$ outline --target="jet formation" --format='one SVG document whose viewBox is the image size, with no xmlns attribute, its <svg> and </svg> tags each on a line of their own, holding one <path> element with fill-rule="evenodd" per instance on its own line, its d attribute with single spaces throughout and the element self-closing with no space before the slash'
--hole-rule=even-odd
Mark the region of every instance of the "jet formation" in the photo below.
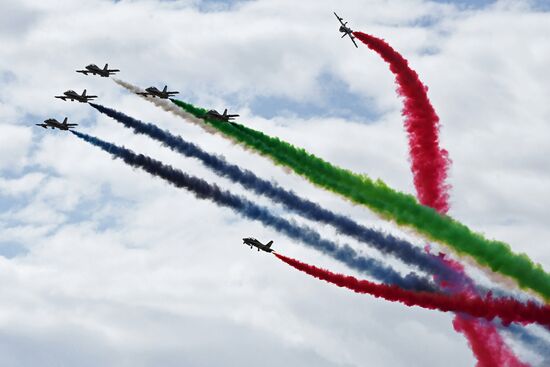
<svg viewBox="0 0 550 367">
<path fill-rule="evenodd" d="M 68 119 L 66 116 L 63 121 L 64 122 L 60 122 L 53 118 L 48 119 L 44 120 L 44 123 L 35 125 L 40 126 L 46 129 L 49 127 L 52 129 L 57 129 L 67 131 L 74 127 L 78 125 L 79 124 L 76 124 L 68 123 Z"/>
<path fill-rule="evenodd" d="M 75 72 L 80 73 L 86 75 L 90 74 L 94 75 L 98 75 L 102 77 L 107 77 L 121 71 L 118 69 L 110 69 L 108 68 L 108 64 L 105 64 L 104 68 L 102 69 L 98 67 L 98 66 L 94 64 L 91 64 L 86 66 L 84 70 L 78 70 Z"/>
<path fill-rule="evenodd" d="M 343 34 L 341 38 L 344 38 L 345 36 L 349 36 L 356 48 L 358 48 L 358 46 L 355 41 L 355 37 L 353 34 L 353 30 L 352 30 L 347 26 L 347 22 L 343 22 L 343 18 L 339 17 L 334 11 L 334 14 L 337 18 L 339 21 L 341 25 L 339 29 L 339 31 Z"/>
<path fill-rule="evenodd" d="M 98 97 L 94 95 L 87 95 L 86 89 L 84 89 L 81 95 L 73 90 L 68 90 L 62 93 L 63 95 L 55 96 L 53 97 L 66 101 L 68 100 L 73 101 L 77 101 L 82 103 L 86 103 Z M 110 69 L 106 63 L 103 69 L 100 68 L 94 64 L 91 64 L 86 66 L 84 70 L 76 70 L 76 72 L 86 75 L 90 74 L 94 75 L 98 75 L 102 77 L 108 77 L 120 71 L 119 69 Z M 69 131 L 79 124 L 67 123 L 68 119 L 66 116 L 62 123 L 53 118 L 47 119 L 41 124 L 34 124 L 45 129 L 51 128 L 52 129 L 57 129 L 65 131 Z"/>
<path fill-rule="evenodd" d="M 165 85 L 162 91 L 153 86 L 145 89 L 145 92 L 138 92 L 135 94 L 141 95 L 147 97 L 147 96 L 154 97 L 152 98 L 158 97 L 162 99 L 167 99 L 173 95 L 180 93 L 177 91 L 167 91 L 167 86 Z"/>
<path fill-rule="evenodd" d="M 270 253 L 274 251 L 271 247 L 273 241 L 270 241 L 266 244 L 265 245 L 261 243 L 261 242 L 254 238 L 243 238 L 243 244 L 248 245 L 252 250 L 255 246 L 259 252 L 261 249 L 262 251 Z"/>
<path fill-rule="evenodd" d="M 61 99 L 65 101 L 69 100 L 73 101 L 77 101 L 82 103 L 86 103 L 95 98 L 97 98 L 97 96 L 91 95 L 86 95 L 86 90 L 85 88 L 83 92 L 81 95 L 72 90 L 68 90 L 63 93 L 63 96 L 55 96 L 55 98 Z"/>
<path fill-rule="evenodd" d="M 77 73 L 97 75 L 101 77 L 108 77 L 115 74 L 121 70 L 117 69 L 110 69 L 107 63 L 103 69 L 94 64 L 89 64 L 82 70 L 76 70 Z M 180 92 L 174 91 L 168 91 L 166 84 L 161 91 L 154 86 L 146 88 L 144 92 L 138 92 L 137 94 L 147 97 L 149 96 L 155 98 L 167 99 Z M 86 95 L 86 88 L 80 95 L 73 90 L 67 90 L 60 96 L 54 97 L 65 101 L 70 100 L 85 103 L 98 97 L 93 95 Z M 68 123 L 68 119 L 66 116 L 62 123 L 53 118 L 46 119 L 42 124 L 35 124 L 44 128 L 59 129 L 67 132 L 79 124 Z M 206 117 L 212 119 L 233 124 L 233 119 L 240 116 L 237 114 L 228 114 L 226 108 L 222 114 L 215 110 L 210 110 L 206 113 Z M 271 247 L 274 241 L 269 241 L 266 245 L 254 238 L 243 238 L 243 244 L 250 246 L 251 249 L 255 248 L 262 251 L 270 253 L 274 251 Z M 339 32 L 343 33 L 342 38 L 348 36 L 356 48 L 358 48 L 352 29 L 348 27 L 346 22 L 334 12 L 334 14 L 340 23 Z"/>
</svg>

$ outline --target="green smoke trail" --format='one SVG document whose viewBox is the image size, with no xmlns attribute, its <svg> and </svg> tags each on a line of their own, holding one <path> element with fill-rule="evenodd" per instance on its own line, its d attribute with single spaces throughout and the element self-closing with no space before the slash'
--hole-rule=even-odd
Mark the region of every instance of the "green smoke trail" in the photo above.
<svg viewBox="0 0 550 367">
<path fill-rule="evenodd" d="M 356 174 L 348 170 L 337 167 L 305 151 L 281 140 L 238 124 L 231 124 L 207 118 L 206 110 L 172 98 L 175 104 L 232 139 L 270 158 L 276 163 L 287 167 L 316 185 L 343 196 L 355 203 L 365 205 L 384 218 L 392 220 L 401 225 L 410 227 L 431 240 L 446 244 L 460 254 L 470 256 L 480 264 L 516 280 L 520 288 L 528 288 L 538 293 L 548 301 L 550 300 L 550 274 L 546 273 L 540 264 L 535 264 L 524 254 L 515 254 L 507 243 L 489 240 L 448 216 L 438 214 L 435 210 L 419 204 L 413 196 L 393 190 L 380 180 L 373 181 L 368 176 Z"/>
</svg>

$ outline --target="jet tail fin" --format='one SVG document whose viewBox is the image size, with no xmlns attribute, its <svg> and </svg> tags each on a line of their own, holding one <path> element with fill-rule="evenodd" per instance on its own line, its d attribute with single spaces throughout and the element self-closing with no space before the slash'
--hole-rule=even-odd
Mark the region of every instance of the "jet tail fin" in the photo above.
<svg viewBox="0 0 550 367">
<path fill-rule="evenodd" d="M 223 116 L 227 116 L 227 108 L 226 108 L 223 113 Z"/>
<path fill-rule="evenodd" d="M 67 124 L 68 119 L 66 116 L 63 121 L 63 124 Z"/>
<path fill-rule="evenodd" d="M 109 69 L 108 68 L 108 64 L 105 64 L 104 69 L 105 70 Z"/>
<path fill-rule="evenodd" d="M 85 89 L 84 88 L 82 95 L 82 97 L 85 97 L 86 95 L 87 90 Z"/>
<path fill-rule="evenodd" d="M 163 87 L 163 92 L 167 92 L 167 85 L 165 85 L 164 89 Z"/>
<path fill-rule="evenodd" d="M 273 241 L 269 241 L 266 245 L 267 248 L 270 248 L 273 243 Z"/>
</svg>

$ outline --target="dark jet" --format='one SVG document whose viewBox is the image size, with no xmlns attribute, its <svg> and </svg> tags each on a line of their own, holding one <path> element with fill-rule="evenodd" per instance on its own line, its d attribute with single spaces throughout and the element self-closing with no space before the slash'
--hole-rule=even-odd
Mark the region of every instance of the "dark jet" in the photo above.
<svg viewBox="0 0 550 367">
<path fill-rule="evenodd" d="M 180 93 L 177 91 L 167 91 L 167 87 L 166 84 L 162 91 L 159 90 L 155 87 L 150 87 L 145 89 L 145 92 L 139 92 L 136 94 L 141 95 L 146 97 L 149 96 L 154 97 L 152 98 L 158 97 L 162 99 L 167 99 L 174 95 Z"/>
<path fill-rule="evenodd" d="M 68 100 L 75 101 L 75 100 L 82 103 L 86 103 L 95 98 L 97 98 L 97 96 L 91 95 L 86 95 L 86 89 L 84 89 L 83 93 L 80 95 L 74 91 L 73 90 L 69 90 L 63 93 L 63 96 L 55 96 L 55 98 L 57 98 L 61 99 L 65 101 Z"/>
<path fill-rule="evenodd" d="M 44 123 L 35 125 L 40 126 L 46 129 L 49 127 L 52 129 L 56 129 L 63 130 L 67 131 L 74 127 L 78 125 L 79 124 L 73 124 L 67 123 L 67 118 L 66 116 L 62 123 L 53 118 L 45 120 Z"/>
<path fill-rule="evenodd" d="M 225 109 L 223 114 L 221 114 L 215 110 L 210 110 L 206 113 L 206 117 L 224 122 L 230 122 L 230 124 L 235 117 L 239 117 L 241 115 L 235 114 L 227 114 L 227 109 Z"/>
<path fill-rule="evenodd" d="M 89 73 L 93 75 L 99 75 L 102 77 L 108 77 L 120 71 L 119 69 L 108 69 L 108 64 L 105 64 L 105 68 L 101 69 L 97 66 L 95 64 L 91 64 L 86 66 L 84 70 L 77 70 L 76 72 L 85 74 L 86 76 Z"/>
<path fill-rule="evenodd" d="M 254 238 L 243 238 L 243 244 L 250 246 L 250 248 L 256 247 L 259 251 L 261 250 L 270 253 L 274 251 L 271 247 L 273 241 L 270 241 L 266 244 L 265 245 L 261 243 L 261 242 Z"/>
<path fill-rule="evenodd" d="M 343 18 L 340 17 L 334 12 L 335 15 L 341 24 L 340 28 L 339 29 L 340 32 L 343 33 L 342 37 L 343 39 L 346 35 L 350 37 L 351 41 L 352 41 L 356 48 L 358 48 L 357 43 L 356 45 L 354 34 L 353 36 L 353 31 L 348 27 L 347 26 L 347 22 L 343 22 Z"/>
</svg>

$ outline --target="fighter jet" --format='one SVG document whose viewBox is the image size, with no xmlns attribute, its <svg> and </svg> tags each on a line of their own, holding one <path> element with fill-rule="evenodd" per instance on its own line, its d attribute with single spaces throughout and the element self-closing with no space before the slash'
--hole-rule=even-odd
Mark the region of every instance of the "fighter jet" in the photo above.
<svg viewBox="0 0 550 367">
<path fill-rule="evenodd" d="M 347 22 L 343 22 L 343 18 L 340 17 L 334 12 L 335 15 L 341 24 L 340 28 L 339 29 L 340 32 L 343 33 L 342 37 L 343 39 L 346 35 L 350 37 L 351 41 L 352 41 L 356 48 L 358 48 L 357 44 L 356 44 L 354 35 L 353 34 L 353 30 L 352 30 L 347 26 Z"/>
<path fill-rule="evenodd" d="M 79 124 L 73 124 L 67 123 L 67 117 L 65 117 L 63 121 L 64 122 L 60 122 L 55 119 L 52 118 L 44 120 L 44 123 L 35 125 L 40 126 L 46 129 L 49 127 L 52 129 L 56 129 L 63 130 L 67 131 L 74 127 L 78 125 Z"/>
<path fill-rule="evenodd" d="M 105 68 L 101 69 L 96 65 L 95 64 L 91 64 L 86 66 L 84 70 L 77 70 L 76 72 L 85 74 L 86 76 L 89 73 L 93 75 L 99 75 L 102 77 L 108 77 L 120 71 L 119 69 L 108 69 L 108 64 L 105 64 Z"/>
<path fill-rule="evenodd" d="M 155 87 L 150 87 L 145 89 L 145 92 L 139 92 L 136 94 L 142 95 L 146 97 L 149 96 L 154 97 L 152 98 L 158 97 L 162 99 L 167 99 L 173 95 L 180 93 L 177 91 L 167 91 L 167 87 L 166 84 L 162 91 L 159 90 Z"/>
<path fill-rule="evenodd" d="M 97 96 L 91 95 L 86 95 L 86 89 L 84 89 L 83 93 L 80 95 L 74 91 L 72 90 L 68 90 L 63 93 L 63 96 L 55 96 L 55 98 L 57 98 L 61 99 L 65 101 L 68 100 L 75 101 L 75 100 L 82 103 L 86 103 L 91 100 L 95 98 L 97 98 Z"/>
<path fill-rule="evenodd" d="M 259 252 L 261 250 L 270 253 L 274 251 L 271 247 L 273 241 L 270 241 L 266 244 L 265 245 L 261 243 L 261 242 L 254 238 L 243 238 L 243 244 L 250 246 L 250 248 L 256 247 Z"/>
<path fill-rule="evenodd" d="M 224 122 L 228 122 L 232 123 L 232 121 L 235 117 L 239 117 L 241 115 L 235 114 L 227 114 L 227 109 L 225 109 L 223 114 L 220 114 L 218 111 L 214 110 L 210 110 L 206 113 L 206 117 Z"/>
</svg>

